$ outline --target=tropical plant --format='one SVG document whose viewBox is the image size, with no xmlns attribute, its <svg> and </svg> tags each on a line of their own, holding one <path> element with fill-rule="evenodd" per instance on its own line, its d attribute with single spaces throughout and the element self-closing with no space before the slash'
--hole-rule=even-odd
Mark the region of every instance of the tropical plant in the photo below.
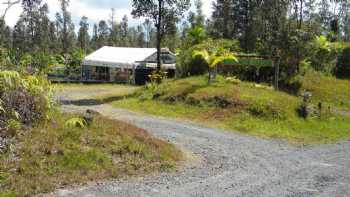
<svg viewBox="0 0 350 197">
<path fill-rule="evenodd" d="M 215 80 L 217 72 L 217 66 L 223 62 L 226 61 L 233 61 L 238 62 L 238 60 L 233 53 L 226 51 L 228 50 L 217 49 L 212 52 L 211 52 L 207 50 L 201 50 L 193 51 L 192 56 L 195 59 L 201 59 L 205 61 L 208 66 L 208 73 L 209 75 L 208 80 L 209 84 L 212 80 Z"/>
<path fill-rule="evenodd" d="M 53 96 L 52 89 L 50 84 L 44 77 L 40 76 L 24 75 L 19 73 L 15 71 L 0 71 L 0 97 L 1 103 L 0 112 L 0 130 L 8 128 L 9 120 L 15 120 L 22 124 L 31 125 L 37 121 L 42 120 L 49 119 L 53 110 Z"/>
<path fill-rule="evenodd" d="M 194 28 L 190 30 L 187 34 L 187 36 L 189 40 L 188 44 L 195 45 L 195 44 L 199 44 L 205 40 L 206 38 L 206 34 L 205 30 L 201 27 L 194 27 Z"/>
<path fill-rule="evenodd" d="M 75 127 L 81 128 L 85 128 L 87 124 L 87 123 L 84 119 L 80 118 L 72 118 L 68 120 L 67 120 L 65 124 L 65 127 L 70 128 L 77 128 Z"/>
<path fill-rule="evenodd" d="M 222 39 L 214 40 L 208 39 L 199 44 L 194 45 L 188 48 L 183 48 L 180 52 L 177 57 L 177 71 L 178 76 L 184 77 L 188 76 L 199 75 L 201 75 L 208 71 L 208 66 L 205 60 L 201 58 L 193 58 L 193 55 L 194 51 L 200 51 L 204 50 L 209 51 L 213 51 L 213 49 L 220 49 L 221 51 L 234 52 L 238 52 L 242 49 L 239 48 L 239 42 L 235 40 L 230 40 Z"/>
<path fill-rule="evenodd" d="M 309 51 L 310 53 L 308 59 L 310 60 L 311 64 L 311 65 L 315 70 L 322 71 L 327 73 L 331 73 L 331 72 L 334 67 L 336 63 L 337 53 L 337 48 L 336 48 L 334 43 L 329 42 L 326 37 L 321 35 L 322 36 L 316 36 L 314 40 L 310 43 L 309 47 Z"/>
</svg>

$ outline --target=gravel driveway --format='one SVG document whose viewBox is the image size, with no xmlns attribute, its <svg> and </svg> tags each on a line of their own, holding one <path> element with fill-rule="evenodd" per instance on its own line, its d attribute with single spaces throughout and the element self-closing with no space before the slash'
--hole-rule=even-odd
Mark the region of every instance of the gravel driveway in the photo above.
<svg viewBox="0 0 350 197">
<path fill-rule="evenodd" d="M 121 109 L 117 109 L 108 105 L 88 106 L 87 108 L 96 110 L 109 117 L 128 121 L 147 130 L 155 136 L 175 144 L 194 155 L 194 159 L 177 173 L 151 175 L 143 178 L 136 178 L 91 184 L 80 188 L 58 190 L 53 196 L 79 196 L 83 197 L 100 196 L 128 196 L 132 197 L 145 196 L 176 196 L 180 197 L 193 196 L 199 197 L 216 196 L 225 196 L 229 197 L 238 196 L 260 196 L 291 197 L 313 196 L 332 197 L 346 197 L 350 196 L 350 142 L 328 145 L 297 147 L 282 141 L 260 139 L 236 133 L 206 128 L 192 124 L 166 119 L 136 114 Z M 68 105 L 63 107 L 65 111 L 86 111 L 87 107 Z"/>
</svg>

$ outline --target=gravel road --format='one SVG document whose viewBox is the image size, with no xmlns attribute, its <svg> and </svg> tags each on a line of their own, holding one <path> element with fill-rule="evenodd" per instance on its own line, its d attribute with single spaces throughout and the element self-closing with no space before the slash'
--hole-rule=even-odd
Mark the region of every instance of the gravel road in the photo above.
<svg viewBox="0 0 350 197">
<path fill-rule="evenodd" d="M 136 114 L 120 109 L 113 108 L 108 105 L 101 105 L 85 107 L 81 106 L 65 105 L 64 110 L 77 112 L 88 109 L 93 109 L 109 117 L 127 121 L 147 130 L 155 136 L 175 144 L 193 154 L 193 160 L 182 169 L 175 173 L 165 174 L 156 174 L 141 178 L 132 178 L 128 180 L 121 180 L 99 183 L 93 183 L 83 187 L 70 189 L 61 189 L 51 196 L 77 196 L 81 197 L 104 196 L 136 197 L 141 196 L 156 196 L 163 197 L 172 196 L 185 197 L 189 196 L 198 197 L 222 197 L 245 196 L 298 197 L 310 196 L 331 197 L 350 197 L 350 141 L 331 145 L 309 146 L 297 147 L 282 141 L 260 139 L 236 133 L 206 128 L 196 125 L 172 120 Z"/>
</svg>

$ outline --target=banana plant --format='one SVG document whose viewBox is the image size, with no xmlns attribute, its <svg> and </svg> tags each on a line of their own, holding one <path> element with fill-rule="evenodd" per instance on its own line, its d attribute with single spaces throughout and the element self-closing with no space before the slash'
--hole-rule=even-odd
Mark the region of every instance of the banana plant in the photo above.
<svg viewBox="0 0 350 197">
<path fill-rule="evenodd" d="M 194 50 L 191 58 L 198 59 L 196 58 L 204 60 L 208 66 L 208 72 L 209 76 L 208 81 L 210 83 L 214 80 L 216 79 L 217 70 L 217 66 L 225 61 L 231 61 L 238 62 L 238 60 L 233 53 L 223 50 L 215 50 L 212 52 L 211 52 L 207 50 Z"/>
</svg>

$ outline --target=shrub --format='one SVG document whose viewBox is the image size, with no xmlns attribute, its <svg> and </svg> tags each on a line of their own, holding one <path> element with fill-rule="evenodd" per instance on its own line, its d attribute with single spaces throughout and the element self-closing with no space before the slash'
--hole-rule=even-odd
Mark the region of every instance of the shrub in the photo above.
<svg viewBox="0 0 350 197">
<path fill-rule="evenodd" d="M 8 130 L 10 126 L 13 129 L 19 126 L 13 127 L 15 121 L 21 124 L 30 125 L 40 120 L 48 119 L 53 106 L 52 97 L 52 91 L 50 83 L 43 77 L 37 76 L 26 76 L 22 75 L 15 71 L 0 71 L 0 98 L 1 110 L 0 117 L 0 131 Z"/>
<path fill-rule="evenodd" d="M 336 76 L 342 78 L 350 78 L 350 47 L 346 47 L 342 52 L 339 57 L 336 65 L 335 72 Z"/>
<path fill-rule="evenodd" d="M 272 103 L 256 102 L 248 107 L 248 112 L 255 116 L 262 118 L 269 119 L 278 119 L 282 120 L 286 119 L 286 116 L 285 111 L 284 111 Z"/>
</svg>

